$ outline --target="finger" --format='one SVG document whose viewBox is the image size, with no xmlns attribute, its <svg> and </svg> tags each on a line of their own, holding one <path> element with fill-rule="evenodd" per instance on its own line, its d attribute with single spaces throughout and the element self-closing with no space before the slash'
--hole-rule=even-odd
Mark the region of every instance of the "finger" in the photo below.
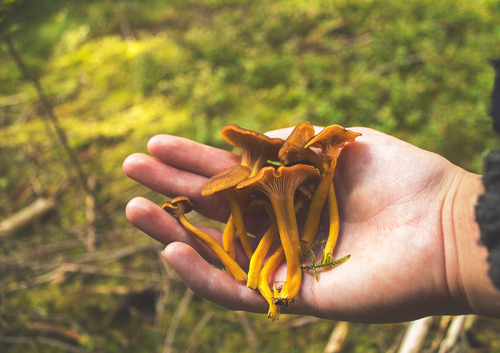
<svg viewBox="0 0 500 353">
<path fill-rule="evenodd" d="M 209 146 L 180 137 L 168 135 L 157 135 L 150 139 L 147 146 L 149 152 L 154 156 L 163 162 L 176 168 L 207 177 L 210 177 L 217 173 L 234 165 L 240 163 L 240 157 L 233 153 L 220 149 Z"/>
<path fill-rule="evenodd" d="M 150 156 L 143 154 L 135 153 L 126 158 L 123 164 L 123 170 L 126 175 L 153 190 L 171 198 L 179 196 L 185 196 L 191 199 L 195 203 L 197 212 L 222 222 L 227 221 L 229 214 L 229 209 L 227 201 L 222 193 L 206 196 L 201 196 L 201 189 L 207 178 L 202 176 L 181 170 L 166 164 L 159 160 Z"/>
<path fill-rule="evenodd" d="M 162 254 L 165 259 L 170 263 L 187 286 L 200 296 L 228 309 L 235 310 L 242 310 L 256 312 L 267 312 L 267 303 L 258 292 L 247 287 L 223 271 L 215 268 L 205 261 L 193 248 L 181 243 L 172 243 L 166 247 Z"/>
</svg>

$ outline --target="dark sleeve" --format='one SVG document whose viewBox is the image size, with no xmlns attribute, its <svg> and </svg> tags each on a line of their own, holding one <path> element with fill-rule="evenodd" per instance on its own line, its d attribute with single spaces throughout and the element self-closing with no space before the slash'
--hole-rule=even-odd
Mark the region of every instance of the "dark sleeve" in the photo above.
<svg viewBox="0 0 500 353">
<path fill-rule="evenodd" d="M 476 221 L 478 222 L 480 230 L 480 242 L 488 248 L 489 275 L 492 281 L 499 290 L 500 288 L 500 150 L 489 152 L 484 162 L 483 182 L 485 191 L 479 198 L 476 208 Z M 500 60 L 493 60 L 492 64 L 495 69 L 496 74 L 491 97 L 491 116 L 493 119 L 493 129 L 500 134 Z"/>
</svg>

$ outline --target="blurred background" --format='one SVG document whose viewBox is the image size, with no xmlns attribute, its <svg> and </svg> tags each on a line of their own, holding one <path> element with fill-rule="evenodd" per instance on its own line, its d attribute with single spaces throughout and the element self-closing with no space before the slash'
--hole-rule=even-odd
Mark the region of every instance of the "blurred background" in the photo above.
<svg viewBox="0 0 500 353">
<path fill-rule="evenodd" d="M 488 59 L 500 58 L 500 0 L 385 0 L 306 0 L 164 0 L 87 0 L 2 0 L 0 12 L 0 352 L 399 352 L 408 329 L 419 325 L 405 323 L 386 325 L 347 324 L 284 314 L 278 322 L 269 322 L 265 315 L 227 311 L 192 294 L 159 255 L 162 246 L 131 226 L 124 217 L 126 201 L 140 194 L 160 204 L 165 199 L 123 176 L 121 165 L 126 156 L 134 152 L 146 152 L 147 139 L 158 133 L 175 134 L 227 149 L 218 131 L 229 122 L 261 132 L 307 121 L 319 125 L 365 126 L 378 129 L 440 154 L 471 172 L 481 172 L 483 156 L 500 142 L 491 132 L 490 97 L 494 74 Z M 500 352 L 499 321 L 469 316 L 456 319 L 438 316 L 421 322 L 421 352 Z"/>
</svg>

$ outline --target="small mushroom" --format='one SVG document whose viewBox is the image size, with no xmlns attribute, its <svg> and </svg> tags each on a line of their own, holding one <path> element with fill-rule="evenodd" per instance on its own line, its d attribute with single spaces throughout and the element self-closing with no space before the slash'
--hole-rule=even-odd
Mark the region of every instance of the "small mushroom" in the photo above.
<svg viewBox="0 0 500 353">
<path fill-rule="evenodd" d="M 229 256 L 215 239 L 195 226 L 186 218 L 185 214 L 191 212 L 194 208 L 194 204 L 186 197 L 182 196 L 173 199 L 169 202 L 163 204 L 161 209 L 163 209 L 178 219 L 184 227 L 187 230 L 198 238 L 212 250 L 220 260 L 230 274 L 240 282 L 246 283 L 247 279 L 247 275 L 241 268 L 236 261 Z"/>
<path fill-rule="evenodd" d="M 299 185 L 308 179 L 316 178 L 320 179 L 320 175 L 314 167 L 306 165 L 297 165 L 289 167 L 281 166 L 277 170 L 272 167 L 263 167 L 257 175 L 238 184 L 237 189 L 252 188 L 260 189 L 269 199 L 272 205 L 278 227 L 281 242 L 284 251 L 287 264 L 287 272 L 286 281 L 282 289 L 279 294 L 280 299 L 288 301 L 292 300 L 298 293 L 300 289 L 302 279 L 302 275 L 300 259 L 300 242 L 294 204 L 294 194 Z"/>
<path fill-rule="evenodd" d="M 225 126 L 221 131 L 221 134 L 228 142 L 242 151 L 242 157 L 241 164 L 251 169 L 250 177 L 255 176 L 265 164 L 268 160 L 275 161 L 279 161 L 278 153 L 284 142 L 284 140 L 279 138 L 271 138 L 263 134 L 253 131 L 245 129 L 233 124 Z"/>
<path fill-rule="evenodd" d="M 330 226 L 328 239 L 323 252 L 322 261 L 323 264 L 331 261 L 334 248 L 337 240 L 339 228 L 339 220 L 337 204 L 333 182 L 333 178 L 337 160 L 338 150 L 348 142 L 352 142 L 361 134 L 356 132 L 350 131 L 339 125 L 335 124 L 325 128 L 308 142 L 304 147 L 322 147 L 322 171 L 321 180 L 313 196 L 303 232 L 303 253 L 307 250 L 315 236 L 319 223 L 320 214 L 327 197 L 329 206 L 330 216 Z"/>
<path fill-rule="evenodd" d="M 203 186 L 201 192 L 202 196 L 207 196 L 217 192 L 224 191 L 229 203 L 231 214 L 223 233 L 223 245 L 225 250 L 229 253 L 232 258 L 235 258 L 234 237 L 234 227 L 237 231 L 242 245 L 245 252 L 249 259 L 252 258 L 253 250 L 248 238 L 243 219 L 243 212 L 237 192 L 235 189 L 236 185 L 249 177 L 251 171 L 248 167 L 241 165 L 235 165 L 211 177 Z"/>
<path fill-rule="evenodd" d="M 249 130 L 245 129 L 233 124 L 225 126 L 221 131 L 221 134 L 228 142 L 242 151 L 241 165 L 250 169 L 250 173 L 249 177 L 254 176 L 268 160 L 278 160 L 277 154 L 284 141 L 278 138 L 270 138 L 265 135 Z M 239 207 L 233 204 L 231 208 L 232 213 L 227 223 L 223 233 L 223 237 L 226 250 L 234 257 L 234 244 L 232 239 L 234 236 L 234 227 L 238 232 L 243 248 L 248 258 L 251 259 L 253 250 L 248 239 L 248 235 L 244 229 L 242 218 L 238 209 L 245 209 L 250 196 L 250 192 L 239 192 Z"/>
<path fill-rule="evenodd" d="M 301 156 L 306 158 L 310 162 L 322 172 L 323 166 L 321 158 L 313 151 L 309 148 L 305 147 L 306 143 L 315 135 L 315 130 L 309 122 L 305 122 L 296 126 L 292 132 L 285 141 L 278 154 L 279 157 L 283 164 L 287 165 L 299 159 Z"/>
</svg>

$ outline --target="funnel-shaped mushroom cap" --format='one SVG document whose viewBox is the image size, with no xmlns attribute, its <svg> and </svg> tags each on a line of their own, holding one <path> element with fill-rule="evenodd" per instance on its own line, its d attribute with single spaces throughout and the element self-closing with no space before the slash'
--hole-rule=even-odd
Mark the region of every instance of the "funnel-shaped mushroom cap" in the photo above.
<svg viewBox="0 0 500 353">
<path fill-rule="evenodd" d="M 180 196 L 171 200 L 171 202 L 164 203 L 162 206 L 162 210 L 163 209 L 172 215 L 173 215 L 177 217 L 179 213 L 181 213 L 185 214 L 190 212 L 195 209 L 194 208 L 195 206 L 190 199 L 184 196 Z"/>
<path fill-rule="evenodd" d="M 213 176 L 208 180 L 207 180 L 202 188 L 201 193 L 204 196 L 210 195 L 216 192 L 222 191 L 236 186 L 236 185 L 245 180 L 249 177 L 251 171 L 248 167 L 241 165 L 235 165 Z"/>
<path fill-rule="evenodd" d="M 284 164 L 288 164 L 298 159 L 299 155 L 303 155 L 306 143 L 315 135 L 315 131 L 311 124 L 307 121 L 298 125 L 297 125 L 289 136 L 285 141 L 278 155 L 280 159 Z"/>
<path fill-rule="evenodd" d="M 337 152 L 338 148 L 342 147 L 348 142 L 354 141 L 356 137 L 360 136 L 362 134 L 346 129 L 339 125 L 335 124 L 324 128 L 324 129 L 310 140 L 304 147 L 318 147 L 322 148 L 323 152 L 323 158 L 327 161 L 337 157 Z"/>
<path fill-rule="evenodd" d="M 321 174 L 312 166 L 299 164 L 291 167 L 282 166 L 277 169 L 273 167 L 263 167 L 257 175 L 238 184 L 237 189 L 240 189 L 248 187 L 254 187 L 264 192 L 268 197 L 285 198 L 293 194 L 298 186 L 308 179 L 314 178 L 319 179 Z"/>
<path fill-rule="evenodd" d="M 263 166 L 265 162 L 269 160 L 278 161 L 278 153 L 284 142 L 284 140 L 279 138 L 271 138 L 263 134 L 244 129 L 236 125 L 231 124 L 224 127 L 221 131 L 221 135 L 232 145 L 241 149 L 242 151 L 242 160 L 241 164 L 247 166 L 255 172 Z"/>
<path fill-rule="evenodd" d="M 360 136 L 362 134 L 347 129 L 339 125 L 335 124 L 324 128 L 324 129 L 310 140 L 306 143 L 305 147 L 319 147 L 323 148 L 325 146 L 330 145 L 338 147 L 342 147 L 348 142 L 354 141 L 356 137 Z"/>
</svg>

